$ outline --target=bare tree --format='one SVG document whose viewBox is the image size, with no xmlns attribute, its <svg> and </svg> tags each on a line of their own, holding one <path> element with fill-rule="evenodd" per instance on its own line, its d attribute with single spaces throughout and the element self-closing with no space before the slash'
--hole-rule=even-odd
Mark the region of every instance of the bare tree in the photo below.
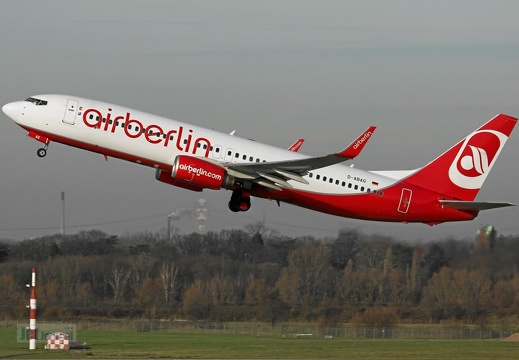
<svg viewBox="0 0 519 360">
<path fill-rule="evenodd" d="M 324 245 L 315 242 L 307 243 L 289 253 L 288 260 L 289 265 L 283 271 L 277 283 L 282 299 L 287 302 L 293 304 L 307 304 L 315 307 L 324 295 L 326 284 L 328 280 L 326 271 L 328 267 L 327 260 L 328 256 L 327 249 Z"/>
<path fill-rule="evenodd" d="M 165 262 L 161 263 L 160 271 L 161 285 L 164 296 L 165 303 L 169 303 L 179 289 L 181 285 L 179 279 L 178 273 L 179 273 L 178 267 L 171 263 Z"/>
<path fill-rule="evenodd" d="M 117 304 L 123 296 L 126 284 L 130 276 L 130 271 L 121 267 L 114 267 L 108 279 L 108 284 L 112 287 L 113 293 L 113 304 Z"/>
<path fill-rule="evenodd" d="M 140 254 L 142 255 L 137 256 L 133 262 L 131 266 L 132 267 L 130 285 L 134 291 L 139 288 L 141 284 L 145 279 L 149 278 L 151 273 L 156 265 L 156 260 L 150 256 Z"/>
</svg>

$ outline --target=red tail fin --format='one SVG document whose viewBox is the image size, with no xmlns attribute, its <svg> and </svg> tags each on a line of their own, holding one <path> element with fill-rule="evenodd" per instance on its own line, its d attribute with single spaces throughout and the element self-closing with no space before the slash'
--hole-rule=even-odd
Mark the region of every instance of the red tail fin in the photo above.
<svg viewBox="0 0 519 360">
<path fill-rule="evenodd" d="M 507 140 L 517 122 L 516 118 L 503 114 L 499 114 L 430 163 L 410 176 L 404 181 L 456 199 L 472 201 L 476 196 Z"/>
</svg>

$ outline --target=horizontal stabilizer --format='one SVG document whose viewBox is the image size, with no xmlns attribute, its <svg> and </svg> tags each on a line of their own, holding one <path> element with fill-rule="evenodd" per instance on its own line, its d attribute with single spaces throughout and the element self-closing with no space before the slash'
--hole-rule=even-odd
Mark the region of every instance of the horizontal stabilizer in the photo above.
<svg viewBox="0 0 519 360">
<path fill-rule="evenodd" d="M 491 209 L 512 206 L 516 205 L 511 203 L 495 202 L 479 202 L 469 201 L 447 200 L 439 200 L 442 205 L 459 210 L 464 211 L 478 211 Z"/>
</svg>

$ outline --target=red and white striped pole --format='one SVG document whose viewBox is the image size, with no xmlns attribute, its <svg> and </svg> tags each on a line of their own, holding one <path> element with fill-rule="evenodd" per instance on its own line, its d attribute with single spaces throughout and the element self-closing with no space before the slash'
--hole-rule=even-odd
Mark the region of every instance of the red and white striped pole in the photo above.
<svg viewBox="0 0 519 360">
<path fill-rule="evenodd" d="M 37 311 L 36 288 L 36 271 L 34 267 L 32 269 L 31 296 L 30 297 L 30 313 L 29 336 L 29 350 L 36 350 L 36 327 Z"/>
</svg>

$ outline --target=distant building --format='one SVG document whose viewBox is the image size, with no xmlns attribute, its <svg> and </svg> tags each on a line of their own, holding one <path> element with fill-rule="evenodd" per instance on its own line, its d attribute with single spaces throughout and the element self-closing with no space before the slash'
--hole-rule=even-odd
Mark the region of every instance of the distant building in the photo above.
<svg viewBox="0 0 519 360">
<path fill-rule="evenodd" d="M 476 241 L 476 246 L 478 249 L 482 248 L 491 249 L 494 247 L 496 239 L 497 233 L 496 229 L 491 225 L 483 225 L 479 230 L 477 234 Z"/>
</svg>

